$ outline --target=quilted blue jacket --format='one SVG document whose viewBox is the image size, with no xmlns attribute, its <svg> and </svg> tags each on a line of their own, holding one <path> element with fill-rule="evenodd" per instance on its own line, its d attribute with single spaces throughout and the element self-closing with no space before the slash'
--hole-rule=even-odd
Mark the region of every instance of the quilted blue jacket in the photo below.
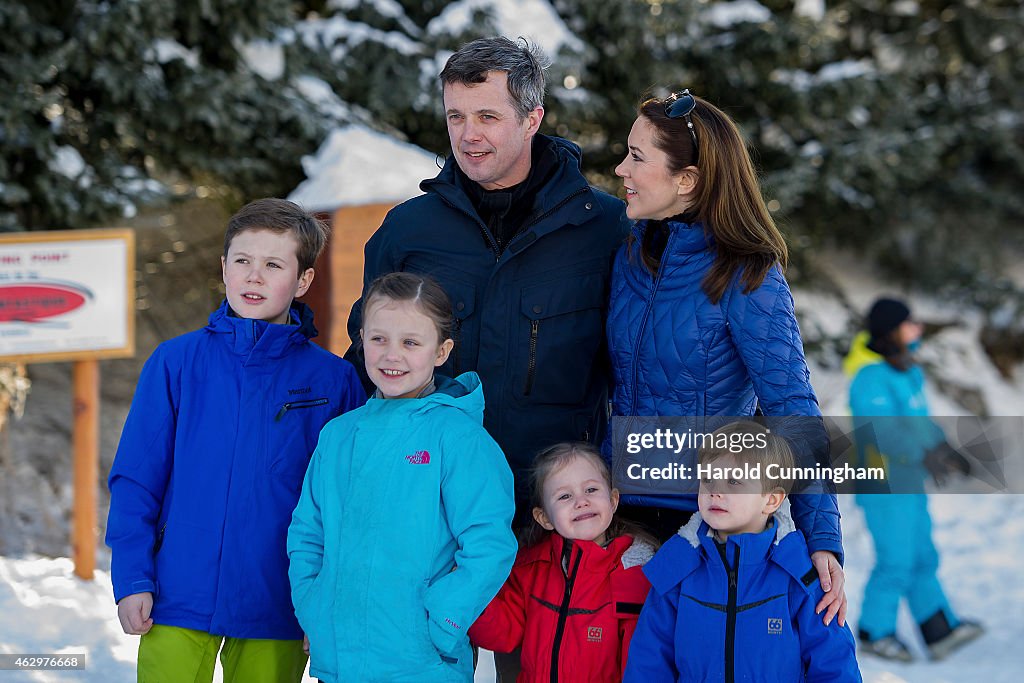
<svg viewBox="0 0 1024 683">
<path fill-rule="evenodd" d="M 722 547 L 716 542 L 706 522 L 697 514 L 645 565 L 644 572 L 652 584 L 630 646 L 624 683 L 683 681 L 743 681 L 751 683 L 857 683 L 862 680 L 856 658 L 854 639 L 849 625 L 841 627 L 834 621 L 826 627 L 814 608 L 823 595 L 801 534 L 795 530 L 785 502 L 764 532 L 731 535 Z"/>
<path fill-rule="evenodd" d="M 613 267 L 607 334 L 614 378 L 612 416 L 751 416 L 758 406 L 765 416 L 821 416 L 810 381 L 791 293 L 779 266 L 771 268 L 760 287 L 746 295 L 737 277 L 718 304 L 712 304 L 702 289 L 702 282 L 716 255 L 713 239 L 700 225 L 668 221 L 669 234 L 657 276 L 652 276 L 642 263 L 638 250 L 648 223 L 640 220 L 633 228 L 634 244 L 621 247 Z M 843 559 L 837 500 L 832 493 L 804 493 L 792 496 L 794 517 L 812 552 L 827 549 Z M 624 497 L 627 503 L 696 510 L 696 495 L 685 494 L 677 496 Z M 801 422 L 805 431 L 809 424 L 819 434 L 788 434 L 799 452 L 802 441 L 819 449 L 825 432 L 819 420 Z M 610 458 L 612 441 L 605 439 L 604 452 Z"/>
</svg>

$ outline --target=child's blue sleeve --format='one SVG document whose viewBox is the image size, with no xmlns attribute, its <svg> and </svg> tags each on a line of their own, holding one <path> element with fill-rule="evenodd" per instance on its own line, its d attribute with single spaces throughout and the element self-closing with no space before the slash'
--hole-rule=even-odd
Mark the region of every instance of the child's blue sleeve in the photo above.
<svg viewBox="0 0 1024 683">
<path fill-rule="evenodd" d="M 653 681 L 677 681 L 679 674 L 675 662 L 675 631 L 680 593 L 678 583 L 664 594 L 653 589 L 649 592 L 643 607 L 630 644 L 623 683 L 649 683 Z"/>
<path fill-rule="evenodd" d="M 805 672 L 805 682 L 810 683 L 860 683 L 862 679 L 856 657 L 856 649 L 852 632 L 848 624 L 840 627 L 837 620 L 833 620 L 828 626 L 824 625 L 820 614 L 815 614 L 815 606 L 824 594 L 816 581 L 810 594 L 800 586 L 793 584 L 790 589 L 791 604 L 796 604 L 794 628 L 799 638 L 801 656 Z"/>
<path fill-rule="evenodd" d="M 428 628 L 432 642 L 442 655 L 455 656 L 456 651 L 468 638 L 468 630 L 509 576 L 517 551 L 517 542 L 510 527 L 515 509 L 512 474 L 502 451 L 482 427 L 476 426 L 472 431 L 452 429 L 446 434 L 441 476 L 441 496 L 449 527 L 458 544 L 455 556 L 456 568 L 427 588 L 424 595 L 424 604 L 429 615 Z"/>
<path fill-rule="evenodd" d="M 157 593 L 154 552 L 158 537 L 161 510 L 172 468 L 176 421 L 180 392 L 180 379 L 177 369 L 167 362 L 164 346 L 157 348 L 144 365 L 121 437 L 108 480 L 110 496 L 105 542 L 111 549 L 111 572 L 115 601 L 132 594 L 144 592 Z"/>
<path fill-rule="evenodd" d="M 312 585 L 322 569 L 324 554 L 324 529 L 321 511 L 321 480 L 322 454 L 330 449 L 327 436 L 329 426 L 322 433 L 309 465 L 302 486 L 299 501 L 293 513 L 287 536 L 288 572 L 293 605 L 301 626 L 308 632 L 311 625 L 303 623 L 304 607 L 311 596 Z"/>
</svg>

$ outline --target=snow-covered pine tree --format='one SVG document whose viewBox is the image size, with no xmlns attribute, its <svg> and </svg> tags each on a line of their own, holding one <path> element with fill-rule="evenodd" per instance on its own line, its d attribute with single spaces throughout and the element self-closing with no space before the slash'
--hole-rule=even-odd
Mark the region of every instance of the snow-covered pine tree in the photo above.
<svg viewBox="0 0 1024 683">
<path fill-rule="evenodd" d="M 276 29 L 291 22 L 291 3 L 286 0 L 187 0 L 173 3 L 51 0 L 0 4 L 0 31 L 5 35 L 0 61 L 0 108 L 3 124 L 0 145 L 0 230 L 85 227 L 115 215 L 134 213 L 136 201 L 165 191 L 152 175 L 180 174 L 188 179 L 208 179 L 247 196 L 287 193 L 303 177 L 296 161 L 318 143 L 326 131 L 324 118 L 284 80 L 256 73 L 241 56 L 245 44 L 257 38 L 272 39 Z"/>
<path fill-rule="evenodd" d="M 532 24 L 522 17 L 542 17 L 548 0 L 523 0 L 517 4 L 501 0 L 478 2 L 466 0 L 333 0 L 325 3 L 322 12 L 308 22 L 300 22 L 296 28 L 309 70 L 328 83 L 341 99 L 355 107 L 353 116 L 443 156 L 449 149 L 437 76 L 451 52 L 472 39 L 500 34 L 514 39 L 558 35 L 558 30 L 548 25 Z M 554 132 L 562 100 L 573 97 L 562 85 L 566 75 L 579 71 L 579 49 L 574 45 L 561 44 L 556 53 L 547 55 L 555 61 L 549 73 L 548 117 L 545 121 L 545 132 Z M 556 22 L 559 16 L 549 9 L 550 15 Z M 559 43 L 558 39 L 537 42 Z"/>
<path fill-rule="evenodd" d="M 563 119 L 568 135 L 588 143 L 587 172 L 613 189 L 619 186 L 610 173 L 624 152 L 623 146 L 640 95 L 686 86 L 723 107 L 739 122 L 754 146 L 772 210 L 782 219 L 797 249 L 827 242 L 856 246 L 907 277 L 931 284 L 949 284 L 995 270 L 1002 242 L 1021 240 L 1008 229 L 1024 216 L 1020 195 L 1024 123 L 1020 114 L 1024 63 L 1024 9 L 1016 2 L 974 0 L 967 2 L 856 0 L 632 0 L 616 3 L 591 3 L 584 0 L 552 0 L 563 17 L 589 48 L 579 81 L 581 98 Z"/>
</svg>

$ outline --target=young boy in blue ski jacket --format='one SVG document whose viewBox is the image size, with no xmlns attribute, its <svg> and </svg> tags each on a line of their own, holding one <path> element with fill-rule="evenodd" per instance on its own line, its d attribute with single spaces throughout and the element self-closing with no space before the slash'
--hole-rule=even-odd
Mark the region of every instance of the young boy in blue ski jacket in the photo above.
<svg viewBox="0 0 1024 683">
<path fill-rule="evenodd" d="M 293 300 L 306 292 L 314 276 L 313 265 L 326 240 L 326 228 L 295 204 L 280 199 L 260 199 L 245 206 L 228 221 L 222 265 L 227 300 L 212 314 L 206 327 L 160 344 L 142 371 L 109 478 L 111 498 L 105 542 L 112 548 L 111 572 L 119 619 L 126 633 L 140 635 L 138 680 L 211 681 L 218 650 L 228 680 L 279 682 L 300 680 L 306 664 L 301 631 L 293 611 L 287 574 L 286 532 L 319 431 L 332 418 L 362 404 L 366 398 L 352 365 L 310 342 L 316 333 L 310 308 Z"/>
<path fill-rule="evenodd" d="M 643 569 L 652 585 L 632 640 L 624 679 L 625 683 L 646 683 L 650 681 L 737 681 L 775 683 L 861 681 L 852 631 L 836 621 L 826 626 L 814 608 L 823 595 L 802 534 L 794 525 L 786 498 L 787 469 L 793 467 L 793 456 L 784 440 L 751 421 L 737 421 L 714 434 L 752 435 L 755 446 L 735 453 L 726 448 L 703 449 L 700 454 L 699 464 L 712 470 L 700 472 L 699 512 L 669 540 Z"/>
</svg>

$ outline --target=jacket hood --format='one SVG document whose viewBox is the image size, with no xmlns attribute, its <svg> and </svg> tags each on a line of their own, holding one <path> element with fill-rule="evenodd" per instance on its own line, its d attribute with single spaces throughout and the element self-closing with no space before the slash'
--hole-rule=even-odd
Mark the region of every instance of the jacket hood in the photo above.
<svg viewBox="0 0 1024 683">
<path fill-rule="evenodd" d="M 850 350 L 843 360 L 843 367 L 844 373 L 847 377 L 852 379 L 863 367 L 880 362 L 884 362 L 884 358 L 879 354 L 869 348 L 870 336 L 867 331 L 861 331 L 854 338 Z"/>
<path fill-rule="evenodd" d="M 772 526 L 757 534 L 742 534 L 730 536 L 726 545 L 736 547 L 740 550 L 740 565 L 756 565 L 768 560 L 781 568 L 810 591 L 816 582 L 807 580 L 813 569 L 806 544 L 801 533 L 797 531 L 792 516 L 788 497 L 772 517 Z M 701 518 L 699 513 L 694 513 L 689 522 L 680 529 L 676 536 L 668 540 L 662 548 L 644 568 L 644 572 L 657 592 L 664 593 L 685 579 L 709 559 L 718 555 L 717 543 L 709 526 Z"/>
<path fill-rule="evenodd" d="M 768 534 L 770 527 L 759 534 L 745 534 L 737 536 L 730 536 L 730 540 L 741 539 L 737 542 L 745 543 L 763 536 L 762 543 L 770 542 L 774 545 L 778 545 L 786 536 L 796 530 L 791 511 L 790 501 L 788 497 L 783 500 L 778 510 L 772 515 L 771 522 L 775 530 L 773 534 Z M 711 528 L 703 520 L 699 512 L 695 512 L 687 524 L 680 528 L 678 535 L 686 540 L 695 548 L 701 545 L 702 539 L 710 537 L 712 543 L 715 543 Z"/>
<path fill-rule="evenodd" d="M 538 543 L 522 551 L 516 561 L 517 565 L 538 562 L 550 562 L 557 565 L 567 544 L 571 543 L 573 558 L 578 553 L 582 553 L 581 567 L 589 571 L 606 571 L 609 566 L 617 562 L 625 569 L 644 564 L 654 556 L 655 548 L 642 540 L 636 540 L 626 535 L 614 538 L 608 545 L 603 547 L 591 541 L 572 540 L 568 541 L 555 532 L 551 532 Z"/>
<path fill-rule="evenodd" d="M 482 424 L 485 404 L 482 384 L 477 372 L 467 372 L 453 379 L 435 374 L 435 391 L 422 398 L 403 399 L 369 398 L 364 409 L 369 411 L 384 410 L 401 410 L 413 413 L 431 410 L 441 405 L 454 407 L 463 412 L 478 424 Z"/>
<path fill-rule="evenodd" d="M 276 324 L 261 320 L 238 317 L 225 299 L 218 308 L 210 314 L 206 330 L 210 333 L 232 335 L 231 347 L 236 353 L 247 355 L 257 350 L 267 357 L 279 357 L 285 353 L 294 345 L 306 343 L 318 334 L 313 322 L 313 311 L 305 304 L 294 300 L 289 311 L 291 324 Z"/>
</svg>

